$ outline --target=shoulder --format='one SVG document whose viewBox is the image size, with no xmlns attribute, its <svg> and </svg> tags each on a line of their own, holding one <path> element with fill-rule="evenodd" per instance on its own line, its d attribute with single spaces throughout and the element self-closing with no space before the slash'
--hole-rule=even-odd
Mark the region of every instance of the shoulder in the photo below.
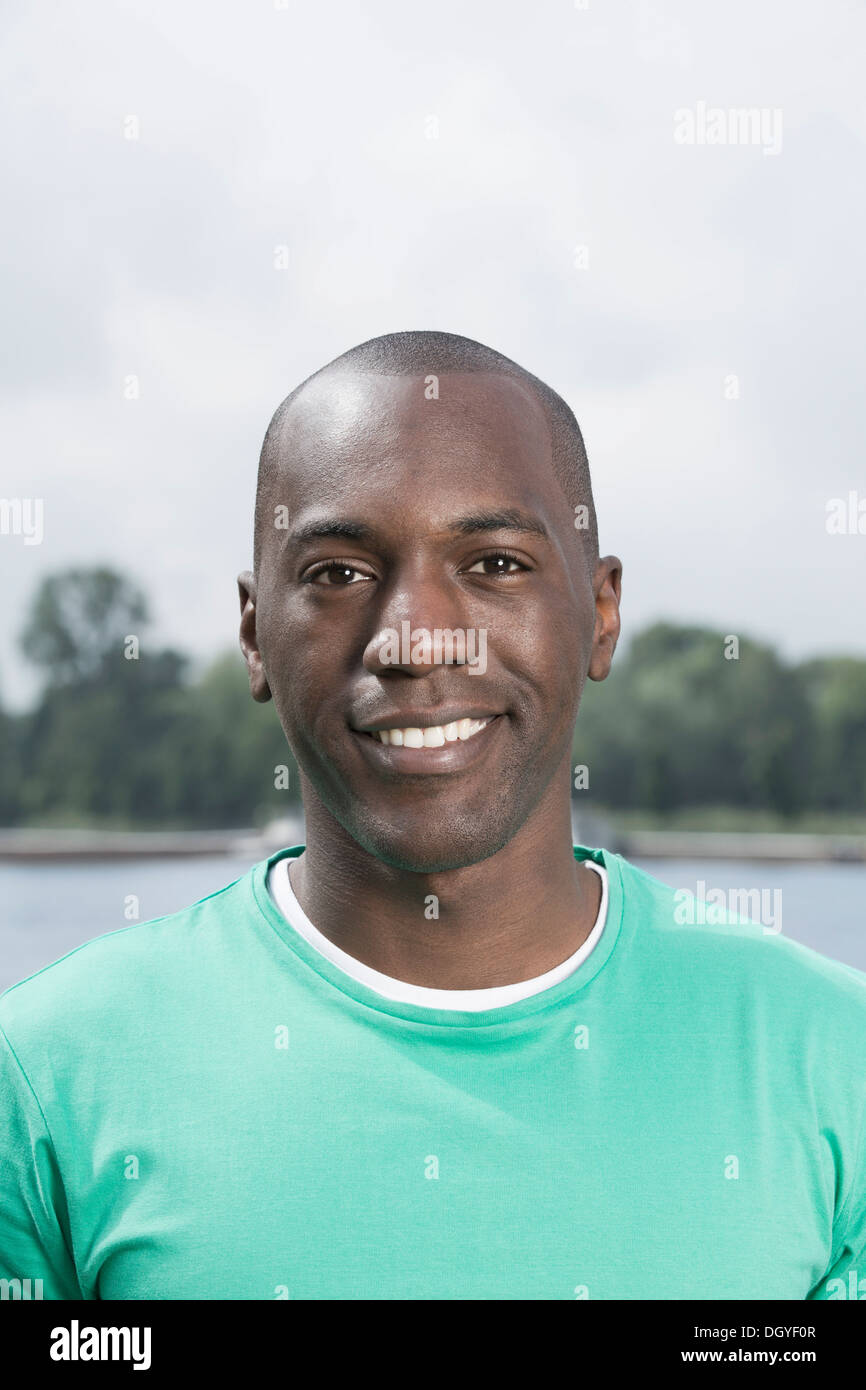
<svg viewBox="0 0 866 1390">
<path fill-rule="evenodd" d="M 7 989 L 0 997 L 0 1027 L 13 1046 L 50 1042 L 53 1051 L 87 1028 L 98 1028 L 101 1033 L 125 1017 L 130 1018 L 188 995 L 191 981 L 219 940 L 220 933 L 238 912 L 250 874 L 175 913 L 131 925 L 94 938 Z"/>
<path fill-rule="evenodd" d="M 626 918 L 639 946 L 645 945 L 662 967 L 687 976 L 691 987 L 729 988 L 778 1002 L 779 1007 L 797 1014 L 803 1009 L 832 1010 L 862 1036 L 866 1031 L 866 974 L 785 936 L 781 890 L 747 887 L 721 890 L 700 882 L 675 889 L 616 855 L 609 855 L 621 871 Z"/>
</svg>

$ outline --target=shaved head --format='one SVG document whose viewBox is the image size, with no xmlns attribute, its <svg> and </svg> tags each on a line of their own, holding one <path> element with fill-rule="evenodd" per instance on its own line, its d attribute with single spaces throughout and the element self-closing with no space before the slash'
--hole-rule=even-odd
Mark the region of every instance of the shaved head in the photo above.
<svg viewBox="0 0 866 1390">
<path fill-rule="evenodd" d="M 263 527 L 273 523 L 265 514 L 272 487 L 288 463 L 282 448 L 284 426 L 294 403 L 311 383 L 333 374 L 369 373 L 374 375 L 427 377 L 450 373 L 494 373 L 515 379 L 529 389 L 541 405 L 549 431 L 553 469 L 571 508 L 586 507 L 586 524 L 582 529 L 587 541 L 589 563 L 594 564 L 598 557 L 598 535 L 588 462 L 581 431 L 570 407 L 550 386 L 498 351 L 463 336 L 436 331 L 407 331 L 380 336 L 353 347 L 308 377 L 285 398 L 274 413 L 264 439 L 259 464 L 254 537 L 254 569 L 258 571 Z"/>
</svg>

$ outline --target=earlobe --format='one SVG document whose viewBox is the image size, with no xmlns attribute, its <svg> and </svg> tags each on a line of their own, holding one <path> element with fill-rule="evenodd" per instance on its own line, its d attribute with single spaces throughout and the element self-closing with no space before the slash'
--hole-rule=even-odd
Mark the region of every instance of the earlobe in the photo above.
<svg viewBox="0 0 866 1390">
<path fill-rule="evenodd" d="M 610 671 L 612 661 L 614 646 L 604 634 L 596 634 L 593 643 L 593 649 L 587 674 L 589 679 L 596 682 L 605 681 Z"/>
<path fill-rule="evenodd" d="M 253 699 L 263 704 L 272 698 L 258 641 L 256 623 L 256 606 L 255 602 L 256 590 L 255 578 L 249 571 L 239 575 L 238 586 L 241 610 L 241 618 L 239 636 L 241 649 L 247 667 L 250 691 Z"/>
</svg>

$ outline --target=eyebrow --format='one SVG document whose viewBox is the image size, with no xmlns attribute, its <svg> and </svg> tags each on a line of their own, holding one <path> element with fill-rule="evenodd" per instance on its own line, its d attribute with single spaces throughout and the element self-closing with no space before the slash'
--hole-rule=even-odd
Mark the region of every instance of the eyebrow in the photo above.
<svg viewBox="0 0 866 1390">
<path fill-rule="evenodd" d="M 545 540 L 549 539 L 549 532 L 541 521 L 529 514 L 515 508 L 506 508 L 499 510 L 482 511 L 458 518 L 445 529 L 455 535 L 466 535 L 503 530 L 507 530 L 537 535 Z M 321 538 L 338 538 L 361 541 L 376 539 L 377 531 L 366 523 L 347 518 L 343 519 L 312 521 L 294 528 L 288 533 L 287 540 L 297 544 Z"/>
</svg>

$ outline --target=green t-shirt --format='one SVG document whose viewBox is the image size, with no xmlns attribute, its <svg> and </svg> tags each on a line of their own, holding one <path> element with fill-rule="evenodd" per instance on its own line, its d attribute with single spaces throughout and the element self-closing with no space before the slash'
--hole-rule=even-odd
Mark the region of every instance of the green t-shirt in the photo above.
<svg viewBox="0 0 866 1390">
<path fill-rule="evenodd" d="M 295 845 L 189 909 L 94 939 L 3 994 L 0 1008 L 0 1279 L 40 1281 L 44 1298 L 174 1299 L 807 1299 L 866 1295 L 866 1174 L 863 1146 L 866 1105 L 866 976 L 752 924 L 682 925 L 673 891 L 608 851 L 574 848 L 609 870 L 609 915 L 598 945 L 570 977 L 521 1001 L 478 1013 L 436 1009 L 385 999 L 329 962 L 282 917 L 266 889 L 267 868 Z"/>
</svg>

